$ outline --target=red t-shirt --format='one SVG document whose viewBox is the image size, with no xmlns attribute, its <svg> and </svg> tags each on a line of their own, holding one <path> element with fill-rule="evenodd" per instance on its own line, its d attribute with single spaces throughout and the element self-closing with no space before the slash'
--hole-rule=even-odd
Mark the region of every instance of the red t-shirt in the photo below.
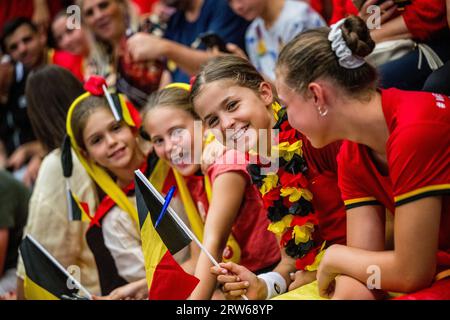
<svg viewBox="0 0 450 320">
<path fill-rule="evenodd" d="M 225 154 L 218 158 L 214 164 L 210 166 L 207 172 L 212 184 L 219 175 L 229 172 L 237 172 L 247 179 L 247 185 L 245 191 L 244 198 L 232 228 L 232 233 L 239 245 L 241 250 L 241 259 L 240 264 L 254 272 L 273 265 L 280 260 L 280 249 L 275 235 L 267 229 L 269 222 L 259 191 L 252 183 L 246 168 L 248 163 L 244 155 L 235 150 L 228 150 Z"/>
<path fill-rule="evenodd" d="M 345 204 L 348 209 L 360 206 L 381 204 L 395 214 L 395 207 L 429 196 L 443 195 L 443 201 L 439 235 L 438 267 L 450 268 L 450 196 L 450 124 L 450 100 L 442 95 L 423 92 L 411 92 L 394 89 L 382 90 L 382 105 L 384 114 L 389 131 L 389 136 L 386 147 L 389 176 L 383 176 L 375 166 L 368 147 L 349 141 L 343 143 L 338 159 L 339 168 L 338 170 L 339 184 Z"/>
<path fill-rule="evenodd" d="M 310 182 L 308 189 L 312 192 L 313 196 L 312 202 L 315 214 L 317 215 L 319 228 L 319 233 L 322 239 L 327 241 L 327 245 L 336 244 L 346 244 L 346 214 L 340 191 L 338 187 L 337 172 L 337 156 L 341 146 L 341 142 L 336 142 L 319 149 L 314 148 L 306 137 L 302 135 L 303 148 L 303 154 L 307 163 L 308 169 L 306 176 Z"/>
</svg>

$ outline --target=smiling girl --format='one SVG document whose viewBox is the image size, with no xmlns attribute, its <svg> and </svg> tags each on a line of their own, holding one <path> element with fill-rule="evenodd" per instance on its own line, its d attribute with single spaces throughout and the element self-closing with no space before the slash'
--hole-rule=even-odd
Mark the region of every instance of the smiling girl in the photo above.
<svg viewBox="0 0 450 320">
<path fill-rule="evenodd" d="M 228 298 L 238 297 L 248 289 L 247 296 L 251 299 L 264 299 L 273 297 L 285 291 L 291 283 L 290 289 L 315 281 L 315 272 L 324 246 L 335 243 L 345 243 L 345 217 L 343 205 L 337 185 L 336 166 L 336 156 L 341 143 L 336 143 L 325 148 L 316 149 L 298 132 L 289 126 L 285 109 L 281 107 L 271 87 L 248 61 L 234 56 L 223 56 L 212 60 L 204 66 L 193 85 L 191 95 L 195 110 L 208 128 L 218 130 L 226 139 L 226 144 L 243 149 L 247 153 L 257 149 L 260 155 L 247 169 L 263 200 L 266 213 L 271 222 L 269 229 L 279 236 L 282 247 L 282 260 L 273 272 L 257 277 L 245 268 L 232 263 L 221 265 L 237 276 L 224 275 L 225 270 L 214 269 L 219 281 L 225 284 L 223 288 Z M 278 163 L 279 168 L 272 166 L 271 172 L 264 173 L 265 168 Z M 295 277 L 289 275 L 299 269 Z M 268 147 L 266 148 L 256 149 L 259 145 Z M 271 131 L 277 129 L 278 133 Z"/>
<path fill-rule="evenodd" d="M 396 292 L 412 292 L 425 289 L 410 298 L 449 299 L 450 285 L 450 196 L 450 103 L 447 96 L 432 93 L 403 91 L 395 89 L 379 90 L 376 70 L 362 58 L 373 52 L 374 44 L 366 25 L 361 19 L 353 16 L 339 22 L 331 27 L 306 32 L 299 36 L 282 50 L 277 66 L 277 88 L 287 107 L 293 126 L 305 134 L 314 146 L 321 147 L 338 140 L 345 139 L 338 158 L 339 185 L 347 209 L 348 229 L 347 246 L 336 245 L 328 249 L 319 268 L 318 276 L 321 295 L 345 299 L 351 291 L 341 291 L 351 283 L 360 285 L 363 290 L 369 291 L 365 284 L 371 274 L 367 271 L 375 266 L 378 271 L 379 288 Z M 394 238 L 394 249 L 387 251 L 384 246 L 384 213 L 386 208 L 395 215 Z"/>
</svg>

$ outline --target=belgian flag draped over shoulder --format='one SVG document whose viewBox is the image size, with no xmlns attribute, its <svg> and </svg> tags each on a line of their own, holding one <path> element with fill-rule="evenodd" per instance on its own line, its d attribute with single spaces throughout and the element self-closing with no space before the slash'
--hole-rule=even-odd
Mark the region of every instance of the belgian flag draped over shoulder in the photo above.
<svg viewBox="0 0 450 320">
<path fill-rule="evenodd" d="M 163 205 L 152 193 L 138 176 L 135 177 L 136 198 L 141 234 L 142 245 L 146 269 L 146 274 L 149 291 L 149 300 L 180 300 L 188 298 L 199 282 L 197 278 L 185 272 L 174 259 L 172 255 L 178 252 L 189 244 L 191 240 L 173 219 L 170 215 L 166 214 L 155 230 L 155 224 L 162 209 Z M 149 181 L 155 180 L 153 175 Z M 157 167 L 154 172 L 159 172 Z"/>
</svg>

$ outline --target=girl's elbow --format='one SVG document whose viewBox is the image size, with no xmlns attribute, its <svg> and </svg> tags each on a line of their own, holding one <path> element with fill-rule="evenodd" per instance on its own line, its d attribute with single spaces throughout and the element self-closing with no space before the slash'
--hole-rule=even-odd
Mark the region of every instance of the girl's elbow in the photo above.
<svg viewBox="0 0 450 320">
<path fill-rule="evenodd" d="M 400 287 L 401 287 L 399 291 L 406 293 L 411 293 L 426 288 L 430 286 L 433 280 L 434 276 L 434 270 L 430 271 L 421 272 L 410 270 L 400 275 L 401 283 Z"/>
</svg>

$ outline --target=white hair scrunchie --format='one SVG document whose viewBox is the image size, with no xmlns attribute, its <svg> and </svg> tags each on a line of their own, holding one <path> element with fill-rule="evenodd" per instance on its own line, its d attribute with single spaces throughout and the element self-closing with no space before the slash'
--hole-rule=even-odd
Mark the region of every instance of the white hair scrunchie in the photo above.
<svg viewBox="0 0 450 320">
<path fill-rule="evenodd" d="M 347 45 L 342 35 L 341 26 L 345 23 L 345 18 L 330 26 L 331 29 L 328 36 L 328 40 L 331 42 L 331 47 L 334 52 L 338 58 L 339 64 L 343 67 L 349 69 L 354 69 L 360 67 L 367 62 L 362 58 L 354 55 L 350 49 Z"/>
</svg>

